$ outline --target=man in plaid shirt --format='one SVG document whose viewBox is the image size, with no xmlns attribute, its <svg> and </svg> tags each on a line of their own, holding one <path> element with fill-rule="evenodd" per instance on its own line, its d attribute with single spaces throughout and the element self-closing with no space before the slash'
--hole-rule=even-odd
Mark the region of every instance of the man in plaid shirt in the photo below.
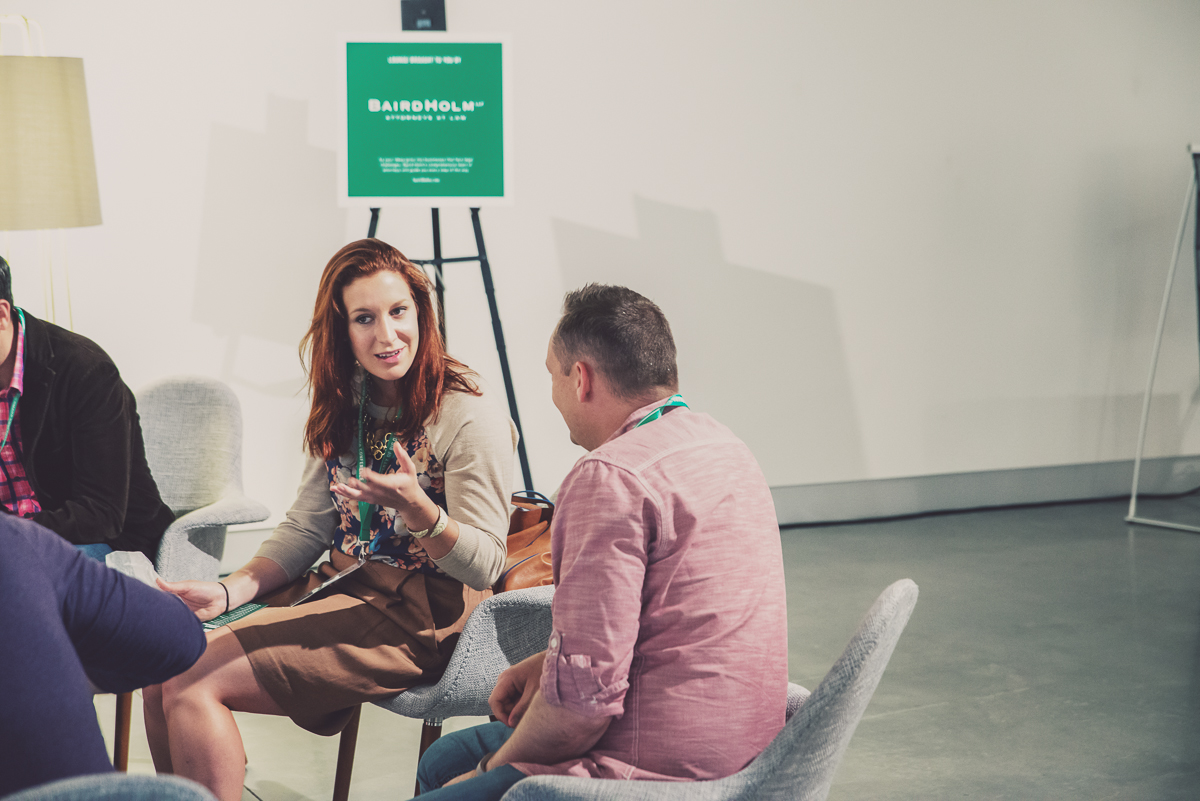
<svg viewBox="0 0 1200 801">
<path fill-rule="evenodd" d="M 154 559 L 162 534 L 175 517 L 160 497 L 147 464 L 134 398 L 108 355 L 91 340 L 37 318 L 14 305 L 9 264 L 0 257 L 0 430 L 0 511 L 37 522 L 98 559 L 111 550 L 139 550 Z"/>
</svg>

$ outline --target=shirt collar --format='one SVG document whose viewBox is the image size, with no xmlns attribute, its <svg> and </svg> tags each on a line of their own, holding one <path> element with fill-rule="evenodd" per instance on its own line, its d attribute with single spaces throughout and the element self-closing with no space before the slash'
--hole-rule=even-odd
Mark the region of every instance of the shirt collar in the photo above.
<svg viewBox="0 0 1200 801">
<path fill-rule="evenodd" d="M 26 327 L 23 323 L 23 316 L 16 312 L 14 326 L 16 330 L 15 338 L 16 355 L 12 378 L 9 385 L 5 390 L 15 389 L 19 393 L 23 393 L 24 373 L 24 360 Z M 14 312 L 19 311 L 14 308 Z"/>
<path fill-rule="evenodd" d="M 673 394 L 665 396 L 643 406 L 635 410 L 626 418 L 624 422 L 605 442 L 609 442 L 626 433 L 634 428 L 649 414 L 656 408 L 664 404 Z"/>
</svg>

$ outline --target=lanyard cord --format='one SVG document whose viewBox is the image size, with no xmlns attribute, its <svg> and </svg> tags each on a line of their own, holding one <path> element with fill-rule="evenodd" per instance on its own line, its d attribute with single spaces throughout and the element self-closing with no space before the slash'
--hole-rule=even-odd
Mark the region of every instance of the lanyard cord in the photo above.
<svg viewBox="0 0 1200 801">
<path fill-rule="evenodd" d="M 3 440 L 0 440 L 0 448 L 3 448 L 7 443 L 15 416 L 15 412 L 21 395 L 20 391 L 16 389 L 12 389 L 8 405 L 8 413 L 7 420 L 4 431 Z M 24 330 L 25 324 L 23 310 L 18 307 L 16 309 L 19 322 L 19 329 L 14 336 L 12 347 L 16 348 L 18 343 L 17 339 Z M 17 369 L 15 365 L 13 370 Z"/>
<path fill-rule="evenodd" d="M 361 481 L 361 472 L 365 465 L 365 454 L 366 450 L 364 433 L 366 416 L 366 402 L 369 386 L 369 378 L 364 374 L 358 419 L 358 456 L 355 477 Z M 359 543 L 366 543 L 371 540 L 370 527 L 372 503 L 360 501 L 359 506 L 360 529 L 358 539 Z M 393 453 L 394 433 L 389 432 L 384 443 L 384 454 L 379 466 L 379 473 L 385 472 Z"/>
<path fill-rule="evenodd" d="M 683 398 L 681 394 L 676 394 L 672 396 L 662 405 L 653 410 L 633 427 L 636 428 L 659 419 L 670 409 L 678 407 L 690 408 Z"/>
</svg>

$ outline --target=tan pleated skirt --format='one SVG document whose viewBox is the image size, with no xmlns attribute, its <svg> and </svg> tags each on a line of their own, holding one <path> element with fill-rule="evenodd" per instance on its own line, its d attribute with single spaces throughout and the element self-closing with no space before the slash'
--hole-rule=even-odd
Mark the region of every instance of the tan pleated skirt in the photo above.
<svg viewBox="0 0 1200 801">
<path fill-rule="evenodd" d="M 469 614 L 490 592 L 476 591 L 452 578 L 413 572 L 372 562 L 329 587 L 323 594 L 295 608 L 288 605 L 356 560 L 333 550 L 331 562 L 258 601 L 270 606 L 229 625 L 247 654 L 258 682 L 298 725 L 320 735 L 340 733 L 358 704 L 387 697 L 417 685 L 436 681 L 443 672 Z"/>
</svg>

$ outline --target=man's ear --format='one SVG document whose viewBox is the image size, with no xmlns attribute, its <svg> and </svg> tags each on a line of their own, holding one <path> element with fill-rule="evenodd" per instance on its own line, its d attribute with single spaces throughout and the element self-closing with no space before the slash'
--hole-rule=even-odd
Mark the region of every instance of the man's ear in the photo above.
<svg viewBox="0 0 1200 801">
<path fill-rule="evenodd" d="M 590 365 L 582 361 L 577 361 L 573 366 L 573 371 L 577 373 L 576 386 L 577 400 L 580 402 L 585 402 L 591 399 L 594 391 L 595 374 Z"/>
<path fill-rule="evenodd" d="M 12 305 L 6 300 L 0 298 L 0 332 L 14 327 L 12 309 Z"/>
</svg>

